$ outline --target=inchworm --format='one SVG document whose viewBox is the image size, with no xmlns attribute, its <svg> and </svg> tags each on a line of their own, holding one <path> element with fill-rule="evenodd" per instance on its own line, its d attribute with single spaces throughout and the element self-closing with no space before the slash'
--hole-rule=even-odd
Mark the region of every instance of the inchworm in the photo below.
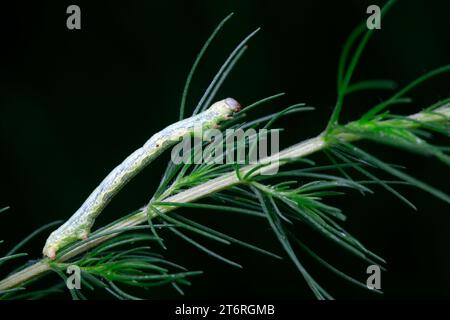
<svg viewBox="0 0 450 320">
<path fill-rule="evenodd" d="M 219 123 L 230 118 L 232 114 L 240 110 L 240 104 L 232 98 L 228 98 L 215 103 L 205 111 L 199 114 L 172 124 L 161 131 L 153 135 L 143 146 L 135 151 L 125 159 L 122 163 L 112 170 L 90 195 L 76 212 L 61 226 L 50 234 L 43 249 L 43 254 L 54 260 L 57 250 L 79 239 L 87 239 L 95 220 L 109 202 L 121 189 L 125 184 L 157 157 L 165 150 L 179 141 L 184 137 L 196 134 L 195 129 L 200 128 L 204 130 L 217 127 Z"/>
</svg>

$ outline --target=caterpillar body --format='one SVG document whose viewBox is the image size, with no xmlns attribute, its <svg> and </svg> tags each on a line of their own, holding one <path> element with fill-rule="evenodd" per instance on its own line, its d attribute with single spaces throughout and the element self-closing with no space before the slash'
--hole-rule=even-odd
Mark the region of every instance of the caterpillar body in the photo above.
<svg viewBox="0 0 450 320">
<path fill-rule="evenodd" d="M 205 130 L 212 128 L 217 127 L 219 123 L 230 118 L 232 114 L 240 110 L 241 106 L 237 101 L 232 98 L 228 98 L 217 102 L 212 105 L 205 111 L 189 118 L 180 121 L 170 125 L 161 131 L 153 135 L 143 146 L 135 151 L 130 155 L 119 165 L 111 171 L 89 196 L 78 210 L 62 225 L 56 230 L 51 233 L 47 240 L 43 249 L 43 254 L 51 259 L 55 259 L 57 251 L 63 247 L 77 240 L 83 239 L 87 239 L 95 220 L 109 202 L 123 187 L 130 180 L 164 151 L 184 137 L 190 135 L 195 135 L 194 128 L 201 128 Z"/>
</svg>

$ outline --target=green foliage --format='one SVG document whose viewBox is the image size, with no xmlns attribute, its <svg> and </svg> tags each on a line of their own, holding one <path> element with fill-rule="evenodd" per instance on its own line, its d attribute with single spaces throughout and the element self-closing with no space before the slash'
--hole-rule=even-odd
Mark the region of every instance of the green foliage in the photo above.
<svg viewBox="0 0 450 320">
<path fill-rule="evenodd" d="M 51 262 L 50 266 L 66 283 L 67 279 L 65 271 L 69 265 L 77 265 L 81 271 L 82 286 L 92 292 L 95 289 L 104 289 L 118 299 L 140 299 L 127 293 L 124 289 L 119 288 L 119 285 L 142 288 L 146 290 L 153 287 L 169 284 L 181 292 L 180 285 L 190 285 L 188 277 L 201 274 L 201 271 L 188 271 L 183 267 L 164 259 L 161 255 L 151 252 L 151 248 L 147 243 L 155 242 L 155 238 L 147 233 L 127 233 L 115 237 L 91 250 L 82 256 L 62 263 L 58 262 Z M 83 290 L 72 289 L 71 294 L 73 299 L 86 299 Z"/>
<path fill-rule="evenodd" d="M 177 164 L 169 162 L 157 189 L 145 207 L 94 232 L 88 240 L 80 241 L 63 249 L 54 262 L 48 262 L 52 270 L 66 280 L 65 271 L 68 265 L 75 264 L 81 268 L 84 287 L 90 290 L 97 289 L 105 290 L 118 299 L 140 299 L 126 291 L 132 286 L 144 290 L 162 285 L 171 285 L 182 294 L 181 287 L 190 283 L 187 279 L 201 272 L 191 272 L 165 259 L 146 243 L 151 243 L 168 250 L 161 234 L 167 231 L 214 258 L 235 267 L 243 267 L 238 262 L 208 248 L 206 240 L 226 245 L 238 245 L 277 259 L 281 256 L 200 223 L 184 215 L 182 208 L 193 208 L 200 212 L 224 212 L 238 224 L 241 214 L 266 221 L 284 254 L 299 271 L 317 299 L 331 299 L 332 295 L 322 287 L 303 261 L 303 255 L 308 255 L 332 273 L 366 290 L 365 284 L 325 260 L 296 233 L 296 226 L 303 225 L 317 232 L 321 237 L 365 262 L 384 266 L 385 260 L 370 250 L 340 225 L 347 219 L 343 211 L 332 204 L 331 198 L 353 194 L 367 195 L 374 193 L 373 186 L 380 186 L 415 209 L 414 204 L 395 189 L 396 184 L 419 188 L 448 203 L 450 198 L 447 194 L 407 174 L 401 167 L 386 162 L 357 146 L 357 141 L 363 139 L 436 158 L 449 166 L 449 148 L 431 144 L 431 132 L 450 137 L 450 99 L 445 99 L 412 116 L 392 115 L 386 108 L 392 105 L 411 101 L 404 96 L 421 83 L 433 77 L 450 71 L 449 65 L 423 75 L 381 103 L 369 109 L 364 116 L 347 124 L 340 124 L 339 119 L 345 100 L 351 93 L 368 90 L 394 90 L 396 85 L 394 81 L 376 79 L 351 82 L 353 74 L 368 41 L 373 34 L 372 30 L 366 31 L 365 24 L 360 24 L 350 36 L 344 46 L 338 67 L 336 104 L 327 127 L 319 136 L 325 142 L 321 148 L 326 163 L 318 164 L 304 157 L 281 159 L 280 165 L 288 167 L 272 175 L 259 175 L 265 164 L 247 167 L 248 159 L 244 163 L 230 164 L 225 163 Z M 221 128 L 258 128 L 271 129 L 278 119 L 288 115 L 313 109 L 302 104 L 296 104 L 257 118 L 252 113 L 259 107 L 275 101 L 285 93 L 280 93 L 259 100 L 247 106 L 237 115 L 223 124 Z M 247 42 L 256 34 L 257 29 L 238 44 L 221 67 L 193 110 L 194 115 L 209 106 L 226 78 L 245 50 Z M 170 202 L 169 198 L 197 187 L 229 177 L 238 177 L 218 192 L 203 195 L 203 202 Z M 197 67 L 210 44 L 232 15 L 228 15 L 218 26 L 202 48 L 187 77 L 180 104 L 180 120 L 185 115 L 189 88 Z M 0 291 L 0 298 L 38 298 L 61 291 L 60 283 L 50 288 L 24 292 L 24 286 Z M 237 150 L 238 145 L 229 142 L 225 131 L 221 142 L 204 142 L 204 147 L 221 143 L 226 152 L 216 157 L 225 159 Z M 35 233 L 0 260 L 0 264 L 22 256 L 16 253 Z M 257 135 L 244 143 L 249 151 L 262 139 Z M 88 298 L 84 291 L 71 290 L 72 299 Z M 395 1 L 390 0 L 383 9 L 384 15 Z M 392 175 L 394 180 L 377 177 L 382 173 Z M 145 221 L 146 226 L 131 226 Z M 36 233 L 48 228 L 48 224 L 39 229 Z M 191 233 L 203 240 L 192 239 Z"/>
<path fill-rule="evenodd" d="M 199 165 L 192 169 L 190 164 L 184 165 L 175 179 L 166 172 L 161 182 L 163 186 L 171 185 L 164 194 L 160 192 L 149 202 L 149 207 L 172 206 L 225 211 L 252 215 L 256 217 L 265 217 L 288 256 L 297 267 L 316 296 L 319 299 L 332 297 L 314 279 L 301 263 L 291 243 L 293 241 L 331 271 L 347 280 L 360 286 L 366 288 L 361 282 L 351 277 L 329 264 L 301 242 L 290 229 L 294 222 L 305 224 L 344 249 L 371 264 L 383 264 L 384 260 L 364 246 L 340 226 L 336 221 L 345 221 L 345 216 L 341 210 L 326 203 L 328 197 L 344 195 L 344 190 L 356 190 L 362 194 L 374 192 L 368 186 L 376 183 L 415 208 L 409 200 L 394 189 L 393 184 L 406 184 L 420 188 L 447 202 L 449 198 L 446 194 L 408 175 L 393 165 L 386 163 L 342 138 L 352 136 L 351 140 L 366 139 L 415 152 L 435 156 L 446 163 L 449 163 L 446 149 L 432 145 L 419 136 L 428 130 L 449 134 L 448 118 L 444 117 L 439 121 L 422 120 L 403 116 L 394 116 L 387 113 L 378 115 L 387 106 L 409 100 L 402 100 L 404 95 L 417 85 L 431 77 L 448 71 L 447 67 L 440 68 L 419 78 L 384 102 L 374 107 L 363 118 L 343 126 L 338 123 L 340 113 L 344 104 L 344 97 L 354 92 L 364 90 L 393 90 L 396 86 L 395 82 L 388 80 L 368 80 L 350 84 L 352 75 L 363 51 L 373 31 L 367 31 L 364 35 L 365 25 L 361 24 L 352 34 L 344 47 L 338 70 L 338 100 L 325 135 L 330 148 L 326 153 L 331 163 L 325 165 L 279 172 L 271 176 L 251 176 L 261 167 L 256 167 L 243 177 L 240 175 L 241 163 L 231 168 L 226 165 Z M 160 200 L 215 178 L 234 169 L 245 189 L 234 186 L 209 198 L 220 202 L 220 204 L 182 203 L 168 203 Z M 252 109 L 283 95 L 279 94 L 258 101 L 243 109 L 244 113 L 227 125 L 234 128 L 269 127 L 280 117 L 304 105 L 295 105 L 275 114 L 253 120 L 242 121 Z M 165 223 L 171 223 L 179 227 L 217 241 L 215 231 L 203 226 L 198 230 L 191 220 L 178 215 L 159 212 L 155 215 Z M 183 239 L 216 258 L 235 266 L 240 265 L 211 251 L 172 227 L 172 231 Z M 372 170 L 385 171 L 401 180 L 386 181 L 377 177 Z M 350 170 L 369 179 L 364 181 L 357 181 L 349 176 Z M 285 180 L 286 176 L 292 179 L 311 179 L 303 184 L 296 180 Z M 395 1 L 389 1 L 383 10 L 384 15 Z M 168 172 L 178 170 L 169 164 Z M 273 185 L 266 183 L 274 180 L 279 182 Z M 354 45 L 354 55 L 349 56 Z M 327 173 L 334 170 L 335 174 Z M 259 126 L 266 121 L 266 125 Z"/>
</svg>

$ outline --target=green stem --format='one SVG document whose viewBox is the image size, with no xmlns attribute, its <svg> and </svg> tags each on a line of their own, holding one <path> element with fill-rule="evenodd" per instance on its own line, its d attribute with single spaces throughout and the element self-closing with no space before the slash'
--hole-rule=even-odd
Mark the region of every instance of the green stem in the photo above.
<svg viewBox="0 0 450 320">
<path fill-rule="evenodd" d="M 287 162 L 282 160 L 301 158 L 325 149 L 330 146 L 328 135 L 321 134 L 313 138 L 304 141 L 290 147 L 276 154 L 261 160 L 262 163 L 270 163 L 255 170 L 260 164 L 254 164 L 243 167 L 239 170 L 240 176 L 244 176 L 251 171 L 252 176 L 265 174 L 273 171 Z M 233 171 L 194 187 L 164 199 L 164 202 L 186 203 L 193 202 L 211 195 L 220 191 L 245 182 L 240 180 L 235 171 Z M 129 217 L 114 223 L 101 231 L 109 234 L 83 243 L 67 252 L 56 261 L 59 262 L 64 262 L 82 253 L 121 233 L 108 233 L 121 229 L 138 225 L 147 222 L 147 208 L 143 208 Z M 50 270 L 49 260 L 45 258 L 28 267 L 9 276 L 0 282 L 0 290 L 10 289 L 30 280 Z M 431 112 L 422 112 L 411 115 L 409 118 L 419 121 L 428 123 L 448 121 L 450 118 L 450 103 Z M 353 134 L 348 134 L 336 133 L 335 138 L 345 142 L 349 142 L 362 139 Z M 405 128 L 413 128 L 421 126 L 416 121 L 404 121 L 397 124 Z M 165 206 L 157 206 L 158 211 L 165 213 L 176 209 L 177 207 Z M 400 121 L 398 120 L 386 120 L 389 121 Z"/>
</svg>

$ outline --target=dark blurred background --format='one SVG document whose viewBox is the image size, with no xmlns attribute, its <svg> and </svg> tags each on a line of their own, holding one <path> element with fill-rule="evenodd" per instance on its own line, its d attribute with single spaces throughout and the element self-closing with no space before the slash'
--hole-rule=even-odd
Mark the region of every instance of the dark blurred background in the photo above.
<svg viewBox="0 0 450 320">
<path fill-rule="evenodd" d="M 231 12 L 236 14 L 213 43 L 194 78 L 188 100 L 190 112 L 221 64 L 237 43 L 257 27 L 263 28 L 250 43 L 249 49 L 218 94 L 218 99 L 232 95 L 244 105 L 284 90 L 288 95 L 266 108 L 275 110 L 295 102 L 304 102 L 317 108 L 316 112 L 296 114 L 279 122 L 286 130 L 281 137 L 284 146 L 318 134 L 327 122 L 336 96 L 336 73 L 338 57 L 344 41 L 354 27 L 367 18 L 366 9 L 369 4 L 383 5 L 384 1 L 236 1 L 66 1 L 2 4 L 0 23 L 1 45 L 0 79 L 1 207 L 8 205 L 12 208 L 0 218 L 0 239 L 6 240 L 0 249 L 2 253 L 37 227 L 54 220 L 68 218 L 109 171 L 156 132 L 178 119 L 178 107 L 185 78 L 197 53 L 218 22 Z M 383 296 L 375 295 L 339 279 L 306 257 L 304 261 L 313 275 L 334 295 L 341 298 L 446 298 L 450 297 L 450 214 L 448 205 L 420 191 L 405 187 L 398 189 L 408 195 L 418 208 L 417 213 L 380 188 L 375 195 L 363 197 L 355 192 L 336 202 L 348 216 L 345 227 L 371 249 L 388 260 L 387 271 L 382 274 Z M 402 86 L 427 71 L 450 62 L 450 1 L 431 1 L 398 1 L 370 42 L 355 75 L 355 79 L 382 78 L 394 79 Z M 189 298 L 252 297 L 265 298 L 313 298 L 302 278 L 288 258 L 281 262 L 240 248 L 218 248 L 224 255 L 240 262 L 245 269 L 238 270 L 213 259 L 168 233 L 163 232 L 169 247 L 166 257 L 193 270 L 204 270 L 205 274 L 194 279 L 186 294 Z M 167 154 L 136 178 L 116 197 L 97 221 L 99 226 L 135 209 L 147 202 L 156 186 L 168 158 Z M 283 252 L 266 222 L 205 211 L 193 216 L 222 230 L 278 252 Z M 365 143 L 366 148 L 386 160 L 407 165 L 409 172 L 446 192 L 450 191 L 448 169 L 435 160 Z M 313 233 L 302 229 L 301 237 L 344 270 L 364 281 L 367 265 Z M 397 108 L 398 112 L 412 113 L 450 94 L 450 79 L 448 75 L 424 84 L 412 94 L 415 103 Z M 375 103 L 386 97 L 381 91 L 354 95 L 346 102 L 344 119 L 356 118 Z M 66 7 L 74 3 L 81 7 L 81 30 L 67 30 L 66 25 Z M 46 234 L 29 245 L 30 258 L 39 258 Z M 157 289 L 151 295 L 156 298 L 179 297 L 173 290 Z"/>
</svg>

